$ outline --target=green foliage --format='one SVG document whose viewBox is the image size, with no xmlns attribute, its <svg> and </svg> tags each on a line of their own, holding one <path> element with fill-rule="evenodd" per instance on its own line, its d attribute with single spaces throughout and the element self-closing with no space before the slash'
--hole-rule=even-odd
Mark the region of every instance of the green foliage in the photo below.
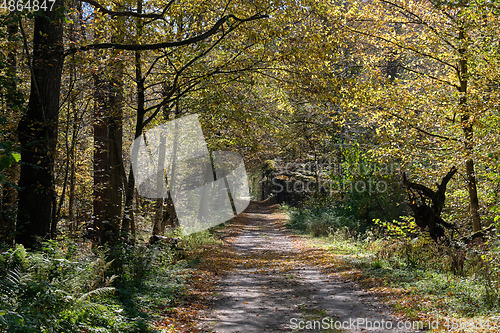
<svg viewBox="0 0 500 333">
<path fill-rule="evenodd" d="M 114 277 L 102 279 L 103 272 L 108 266 L 101 264 L 104 258 L 97 256 L 91 259 L 78 258 L 68 258 L 52 244 L 47 243 L 44 248 L 44 252 L 28 253 L 21 245 L 2 253 L 0 260 L 1 271 L 0 280 L 0 307 L 4 313 L 0 318 L 0 328 L 9 332 L 64 332 L 80 330 L 90 326 L 105 327 L 119 327 L 119 323 L 111 319 L 116 315 L 117 307 L 102 301 L 115 290 L 110 285 Z"/>
<path fill-rule="evenodd" d="M 415 237 L 421 233 L 418 227 L 415 222 L 415 219 L 411 216 L 401 216 L 400 219 L 402 221 L 394 220 L 391 222 L 382 221 L 379 219 L 374 219 L 373 222 L 381 228 L 386 235 L 392 238 L 399 239 L 410 239 Z"/>
<path fill-rule="evenodd" d="M 474 275 L 485 285 L 485 292 L 484 301 L 487 306 L 491 307 L 500 306 L 500 236 L 495 233 L 487 242 L 481 246 L 474 249 L 467 254 L 469 259 L 466 263 L 465 270 L 468 275 Z M 500 223 L 496 221 L 497 230 Z"/>
<path fill-rule="evenodd" d="M 120 246 L 108 251 L 85 251 L 81 248 L 77 250 L 68 244 L 51 241 L 44 244 L 40 252 L 27 252 L 21 245 L 0 254 L 0 331 L 15 332 L 148 332 L 153 330 L 148 323 L 151 317 L 143 311 L 159 307 L 163 308 L 174 305 L 177 298 L 182 295 L 184 284 L 183 264 L 174 265 L 172 250 L 160 244 L 153 246 Z"/>
<path fill-rule="evenodd" d="M 0 171 L 9 167 L 14 163 L 20 161 L 21 157 L 21 155 L 13 150 L 13 146 L 12 142 L 4 142 L 0 143 L 0 150 L 1 154 L 0 161 Z"/>
<path fill-rule="evenodd" d="M 413 239 L 403 238 L 386 240 L 376 250 L 375 262 L 382 262 L 385 269 L 379 273 L 384 275 L 405 288 L 416 289 L 421 293 L 432 295 L 442 298 L 458 313 L 469 316 L 481 314 L 489 314 L 497 312 L 500 308 L 500 258 L 498 250 L 482 247 L 466 252 L 462 250 L 436 244 L 431 238 L 423 234 Z M 463 268 L 462 272 L 457 272 L 455 264 L 458 259 L 463 261 Z M 371 263 L 372 267 L 379 264 Z"/>
<path fill-rule="evenodd" d="M 336 219 L 340 211 L 333 209 L 317 208 L 315 209 L 296 209 L 290 211 L 289 227 L 310 233 L 314 236 L 321 234 L 329 237 L 316 239 L 326 248 L 362 270 L 365 275 L 381 278 L 389 285 L 423 295 L 429 295 L 445 301 L 449 310 L 462 316 L 489 315 L 497 313 L 500 309 L 500 236 L 494 236 L 486 243 L 474 247 L 438 245 L 427 234 L 420 231 L 411 217 L 400 217 L 400 221 L 384 222 L 375 219 L 375 227 L 361 235 L 356 227 L 360 225 L 352 216 L 349 223 Z"/>
<path fill-rule="evenodd" d="M 365 219 L 368 224 L 373 219 L 387 219 L 392 220 L 406 213 L 405 206 L 401 204 L 404 200 L 404 193 L 398 176 L 399 170 L 399 164 L 394 161 L 388 162 L 384 162 L 370 156 L 369 151 L 359 143 L 365 141 L 369 144 L 371 139 L 364 139 L 360 138 L 360 141 L 342 146 L 339 152 L 341 155 L 338 167 L 326 173 L 332 183 L 334 188 L 339 191 L 340 197 L 336 199 L 343 204 L 341 205 L 358 219 Z"/>
<path fill-rule="evenodd" d="M 365 277 L 371 278 L 376 276 L 384 285 L 405 291 L 407 295 L 415 295 L 419 298 L 423 296 L 430 297 L 434 300 L 435 304 L 426 304 L 426 309 L 420 311 L 434 311 L 438 307 L 458 316 L 491 315 L 496 315 L 500 309 L 498 282 L 498 266 L 488 264 L 489 258 L 482 255 L 488 254 L 495 263 L 500 259 L 498 250 L 484 249 L 480 251 L 470 251 L 465 258 L 465 267 L 463 275 L 459 275 L 451 273 L 451 264 L 454 256 L 460 255 L 459 251 L 436 245 L 430 238 L 419 236 L 412 240 L 396 239 L 384 240 L 376 239 L 368 232 L 365 237 L 356 239 L 339 231 L 327 237 L 314 239 L 315 244 L 336 254 L 339 258 L 360 269 Z M 403 307 L 404 312 L 409 310 Z"/>
<path fill-rule="evenodd" d="M 314 237 L 332 234 L 338 230 L 344 230 L 348 233 L 354 235 L 363 234 L 369 227 L 368 225 L 361 222 L 354 217 L 349 215 L 346 211 L 336 208 L 314 208 L 310 209 L 298 209 L 291 212 L 287 227 L 309 233 L 311 233 Z"/>
<path fill-rule="evenodd" d="M 21 158 L 21 155 L 13 149 L 13 143 L 9 141 L 4 142 L 0 142 L 0 184 L 6 181 L 6 177 L 3 173 L 3 171 L 11 167 L 15 163 L 19 162 Z"/>
</svg>

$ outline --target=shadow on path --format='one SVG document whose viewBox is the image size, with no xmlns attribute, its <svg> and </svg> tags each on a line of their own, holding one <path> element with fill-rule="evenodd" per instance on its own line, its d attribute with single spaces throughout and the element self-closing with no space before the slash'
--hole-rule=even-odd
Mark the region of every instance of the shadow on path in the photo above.
<svg viewBox="0 0 500 333">
<path fill-rule="evenodd" d="M 240 228 L 240 233 L 233 239 L 231 251 L 226 260 L 231 261 L 232 271 L 222 277 L 211 312 L 207 311 L 206 316 L 200 320 L 200 327 L 207 332 L 233 333 L 264 332 L 367 332 L 416 332 L 416 330 L 397 329 L 398 319 L 371 294 L 360 289 L 352 282 L 339 278 L 333 278 L 322 273 L 320 269 L 303 259 L 306 250 L 294 245 L 284 227 L 286 217 L 272 206 L 265 205 L 261 203 L 252 203 L 245 212 L 238 217 L 234 224 Z M 310 330 L 305 329 L 307 324 L 316 326 L 309 326 Z"/>
</svg>

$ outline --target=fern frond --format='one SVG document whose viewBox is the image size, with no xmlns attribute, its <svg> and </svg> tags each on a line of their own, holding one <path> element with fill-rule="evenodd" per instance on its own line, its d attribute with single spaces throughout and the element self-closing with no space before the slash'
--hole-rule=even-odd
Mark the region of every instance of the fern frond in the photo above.
<svg viewBox="0 0 500 333">
<path fill-rule="evenodd" d="M 98 288 L 86 293 L 82 294 L 77 300 L 81 302 L 86 301 L 90 299 L 94 296 L 100 296 L 113 293 L 115 290 L 115 288 L 113 287 L 100 287 L 102 288 Z"/>
</svg>

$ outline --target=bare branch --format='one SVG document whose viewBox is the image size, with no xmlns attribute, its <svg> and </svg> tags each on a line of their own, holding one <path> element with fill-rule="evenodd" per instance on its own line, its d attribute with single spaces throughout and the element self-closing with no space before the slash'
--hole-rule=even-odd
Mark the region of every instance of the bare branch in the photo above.
<svg viewBox="0 0 500 333">
<path fill-rule="evenodd" d="M 460 142 L 460 140 L 456 138 L 443 136 L 443 135 L 432 133 L 417 126 L 412 124 L 406 119 L 394 113 L 387 110 L 386 109 L 387 114 L 399 120 L 404 122 L 408 126 L 426 135 L 433 137 L 439 138 L 445 140 L 451 141 Z"/>
<path fill-rule="evenodd" d="M 425 76 L 431 79 L 442 83 L 453 87 L 458 89 L 460 87 L 459 86 L 447 80 L 441 79 L 440 78 L 430 74 L 413 69 L 406 66 L 400 65 L 399 66 L 399 67 L 405 70 L 416 74 Z"/>
<path fill-rule="evenodd" d="M 252 21 L 269 17 L 266 15 L 256 14 L 248 18 L 242 19 L 231 14 L 223 17 L 218 20 L 211 29 L 197 36 L 177 41 L 165 42 L 150 44 L 130 44 L 108 43 L 98 43 L 86 45 L 80 47 L 67 49 L 64 53 L 64 56 L 83 51 L 99 49 L 104 49 L 127 50 L 133 51 L 154 50 L 169 48 L 193 44 L 197 43 L 217 33 L 222 25 L 232 19 L 240 23 Z"/>
<path fill-rule="evenodd" d="M 172 5 L 176 0 L 171 0 L 163 9 L 161 13 L 150 13 L 144 14 L 136 12 L 130 11 L 116 11 L 110 10 L 100 4 L 96 1 L 92 0 L 81 0 L 79 1 L 87 3 L 96 8 L 101 12 L 109 15 L 112 17 L 119 17 L 123 16 L 130 17 L 147 18 L 158 19 L 163 17 L 166 12 Z"/>
<path fill-rule="evenodd" d="M 406 50 L 413 52 L 416 54 L 432 59 L 446 66 L 448 66 L 456 70 L 457 70 L 457 66 L 454 65 L 430 53 L 425 52 L 421 49 L 400 43 L 396 41 L 389 39 L 385 37 L 370 33 L 364 31 L 349 27 L 348 25 L 343 25 L 344 28 L 351 32 L 369 37 L 381 40 L 395 46 L 400 48 Z"/>
</svg>

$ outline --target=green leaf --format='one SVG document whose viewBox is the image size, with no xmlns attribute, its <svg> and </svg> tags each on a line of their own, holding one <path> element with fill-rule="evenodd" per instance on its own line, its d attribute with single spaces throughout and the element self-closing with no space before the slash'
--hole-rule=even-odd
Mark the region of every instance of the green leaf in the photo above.
<svg viewBox="0 0 500 333">
<path fill-rule="evenodd" d="M 11 153 L 12 156 L 15 161 L 15 162 L 19 162 L 21 158 L 21 155 L 18 153 Z"/>
</svg>

